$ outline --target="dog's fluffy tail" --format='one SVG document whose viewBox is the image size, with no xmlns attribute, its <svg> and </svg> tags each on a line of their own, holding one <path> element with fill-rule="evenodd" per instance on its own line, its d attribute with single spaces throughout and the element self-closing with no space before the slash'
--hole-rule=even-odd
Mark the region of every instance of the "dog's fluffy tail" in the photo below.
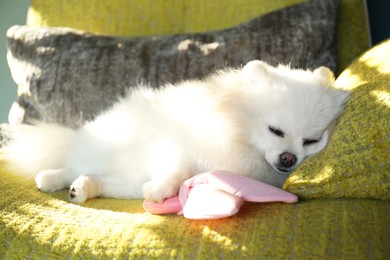
<svg viewBox="0 0 390 260">
<path fill-rule="evenodd" d="M 75 138 L 75 130 L 54 124 L 44 124 L 40 123 L 35 125 L 27 125 L 23 124 L 7 129 L 6 133 L 3 133 L 3 137 L 0 155 L 4 159 L 6 168 L 14 173 L 22 175 L 33 179 L 40 170 L 49 169 L 63 168 L 66 155 L 68 152 Z"/>
</svg>

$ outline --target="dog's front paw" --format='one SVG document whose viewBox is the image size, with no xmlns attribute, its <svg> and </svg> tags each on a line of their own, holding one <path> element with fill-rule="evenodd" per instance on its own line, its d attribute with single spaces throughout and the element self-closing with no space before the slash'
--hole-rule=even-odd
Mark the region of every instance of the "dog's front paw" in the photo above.
<svg viewBox="0 0 390 260">
<path fill-rule="evenodd" d="M 177 195 L 179 189 L 179 185 L 177 185 L 158 180 L 151 180 L 143 185 L 143 197 L 147 200 L 155 202 L 162 202 L 166 199 L 174 196 Z"/>
</svg>

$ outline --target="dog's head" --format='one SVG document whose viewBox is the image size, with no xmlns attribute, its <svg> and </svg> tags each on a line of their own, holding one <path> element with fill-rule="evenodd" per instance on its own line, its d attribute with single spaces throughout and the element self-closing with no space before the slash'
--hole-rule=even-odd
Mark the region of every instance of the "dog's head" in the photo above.
<svg viewBox="0 0 390 260">
<path fill-rule="evenodd" d="M 255 120 L 249 125 L 253 126 L 250 130 L 251 141 L 258 149 L 264 153 L 264 157 L 268 164 L 278 172 L 285 175 L 290 173 L 306 158 L 321 151 L 327 144 L 331 135 L 332 129 L 349 96 L 348 92 L 333 88 L 334 77 L 331 71 L 323 66 L 312 71 L 306 70 L 294 70 L 287 66 L 273 67 L 261 61 L 252 61 L 243 68 L 242 75 L 245 85 L 251 89 L 250 106 L 249 112 Z"/>
</svg>

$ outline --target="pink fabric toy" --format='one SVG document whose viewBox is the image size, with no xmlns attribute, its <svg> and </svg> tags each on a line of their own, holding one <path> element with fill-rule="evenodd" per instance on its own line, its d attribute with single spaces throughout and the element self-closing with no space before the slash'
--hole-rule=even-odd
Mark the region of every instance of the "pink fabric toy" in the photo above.
<svg viewBox="0 0 390 260">
<path fill-rule="evenodd" d="M 143 206 L 146 211 L 155 214 L 168 214 L 175 213 L 182 214 L 189 219 L 214 219 L 232 216 L 238 212 L 244 201 L 257 202 L 271 202 L 276 201 L 290 203 L 298 202 L 298 197 L 281 189 L 252 179 L 247 177 L 238 175 L 225 171 L 213 171 L 208 173 L 199 174 L 185 181 L 181 187 L 178 196 L 170 198 L 161 203 L 155 203 L 145 200 Z"/>
</svg>

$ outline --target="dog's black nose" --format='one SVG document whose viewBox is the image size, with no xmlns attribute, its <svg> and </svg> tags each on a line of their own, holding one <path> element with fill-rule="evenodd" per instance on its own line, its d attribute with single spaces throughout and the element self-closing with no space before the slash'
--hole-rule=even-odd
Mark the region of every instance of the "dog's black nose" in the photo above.
<svg viewBox="0 0 390 260">
<path fill-rule="evenodd" d="M 295 155 L 288 152 L 283 152 L 285 153 L 280 154 L 280 161 L 281 165 L 285 167 L 289 167 L 293 166 L 296 162 L 297 159 Z"/>
</svg>

